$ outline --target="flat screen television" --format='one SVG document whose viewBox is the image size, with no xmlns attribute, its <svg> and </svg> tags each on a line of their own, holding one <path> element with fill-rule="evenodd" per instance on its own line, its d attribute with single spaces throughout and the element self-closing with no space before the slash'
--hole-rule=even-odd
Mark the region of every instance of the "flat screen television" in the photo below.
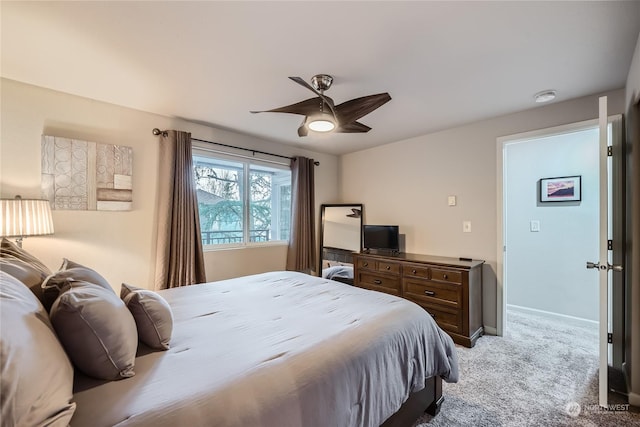
<svg viewBox="0 0 640 427">
<path fill-rule="evenodd" d="M 379 250 L 393 252 L 399 252 L 399 226 L 395 225 L 363 225 L 363 247 L 368 250 Z"/>
</svg>

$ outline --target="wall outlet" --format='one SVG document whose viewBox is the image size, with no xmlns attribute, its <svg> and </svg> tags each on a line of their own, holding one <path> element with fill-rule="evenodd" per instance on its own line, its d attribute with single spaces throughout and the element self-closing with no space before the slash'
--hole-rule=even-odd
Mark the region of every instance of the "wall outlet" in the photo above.
<svg viewBox="0 0 640 427">
<path fill-rule="evenodd" d="M 456 197 L 455 195 L 452 195 L 448 196 L 448 206 L 456 206 Z"/>
<path fill-rule="evenodd" d="M 530 231 L 533 232 L 540 232 L 540 221 L 538 220 L 531 220 L 530 223 Z"/>
<path fill-rule="evenodd" d="M 468 233 L 472 232 L 471 231 L 471 221 L 463 221 L 463 232 Z"/>
</svg>

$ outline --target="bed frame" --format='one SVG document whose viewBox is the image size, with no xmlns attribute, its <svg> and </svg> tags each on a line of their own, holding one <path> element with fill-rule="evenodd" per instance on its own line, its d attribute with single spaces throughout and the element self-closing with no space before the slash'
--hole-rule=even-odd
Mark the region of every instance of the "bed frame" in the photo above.
<svg viewBox="0 0 640 427">
<path fill-rule="evenodd" d="M 399 410 L 383 423 L 381 427 L 403 427 L 410 426 L 425 412 L 433 416 L 437 415 L 444 399 L 442 395 L 442 379 L 439 377 L 432 377 L 425 380 L 425 388 L 418 392 L 411 394 L 406 402 L 401 406 Z"/>
</svg>

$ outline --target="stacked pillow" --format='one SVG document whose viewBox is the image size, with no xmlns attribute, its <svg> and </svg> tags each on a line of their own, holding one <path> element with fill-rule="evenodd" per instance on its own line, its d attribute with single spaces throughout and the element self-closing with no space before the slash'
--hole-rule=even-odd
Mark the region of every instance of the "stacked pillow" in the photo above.
<svg viewBox="0 0 640 427">
<path fill-rule="evenodd" d="M 133 376 L 138 339 L 135 322 L 130 312 L 105 279 L 94 270 L 65 259 L 60 270 L 46 279 L 42 284 L 44 291 L 59 292 L 58 296 L 50 310 L 51 321 L 68 355 L 75 365 L 85 374 L 99 379 L 116 380 Z"/>
<path fill-rule="evenodd" d="M 50 294 L 45 295 L 41 286 L 43 282 L 52 272 L 40 261 L 35 257 L 28 253 L 6 238 L 2 238 L 0 245 L 0 269 L 14 277 L 31 289 L 48 311 L 57 294 L 50 295 Z"/>
<path fill-rule="evenodd" d="M 3 292 L 7 280 L 17 283 L 25 290 L 28 286 L 33 293 L 27 292 L 38 304 L 41 310 L 37 312 L 56 338 L 57 345 L 65 350 L 69 359 L 65 358 L 68 365 L 70 359 L 77 368 L 85 374 L 99 379 L 116 380 L 133 376 L 138 339 L 153 349 L 166 350 L 169 346 L 173 324 L 173 317 L 168 303 L 157 293 L 123 284 L 121 295 L 122 299 L 118 297 L 105 278 L 92 269 L 65 258 L 59 272 L 53 273 L 36 258 L 6 239 L 2 239 L 2 250 L 0 254 L 0 269 L 9 274 L 3 274 Z M 5 340 L 3 335 L 2 361 L 3 377 L 1 394 L 5 396 L 4 365 L 5 344 L 13 347 L 13 342 Z M 42 355 L 48 352 L 33 352 L 34 357 L 46 360 Z M 20 384 L 23 381 L 12 381 L 6 386 Z M 12 324 L 9 319 L 4 324 Z M 5 402 L 3 397 L 3 416 Z"/>
<path fill-rule="evenodd" d="M 0 390 L 0 417 L 3 425 L 26 426 L 68 426 L 75 409 L 75 403 L 71 402 L 73 394 L 73 368 L 52 327 L 45 309 L 31 291 L 18 279 L 4 271 L 0 271 L 0 358 L 0 376 L 2 380 Z"/>
<path fill-rule="evenodd" d="M 42 285 L 45 295 L 59 294 L 50 310 L 50 318 L 70 358 L 81 371 L 90 376 L 102 379 L 119 379 L 133 376 L 138 340 L 154 349 L 168 350 L 173 326 L 172 312 L 167 302 L 157 293 L 125 284 L 122 285 L 121 298 L 116 295 L 106 279 L 94 270 L 65 258 L 60 270 L 46 278 Z"/>
</svg>

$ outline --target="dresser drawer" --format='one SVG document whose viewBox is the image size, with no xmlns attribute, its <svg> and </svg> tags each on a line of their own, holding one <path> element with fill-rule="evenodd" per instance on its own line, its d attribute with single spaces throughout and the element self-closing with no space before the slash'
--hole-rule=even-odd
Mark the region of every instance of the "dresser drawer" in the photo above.
<svg viewBox="0 0 640 427">
<path fill-rule="evenodd" d="M 419 303 L 433 318 L 440 327 L 447 332 L 458 333 L 462 333 L 463 328 L 462 315 L 458 310 L 449 309 L 445 307 L 437 306 L 429 304 Z"/>
<path fill-rule="evenodd" d="M 430 302 L 445 305 L 456 309 L 462 307 L 462 290 L 460 285 L 444 283 L 440 283 L 426 280 L 403 278 L 403 289 L 405 297 L 414 300 Z"/>
<path fill-rule="evenodd" d="M 359 272 L 358 282 L 359 286 L 369 289 L 376 290 L 396 295 L 400 295 L 400 282 L 399 277 L 388 276 L 372 274 L 365 272 Z"/>
<path fill-rule="evenodd" d="M 437 268 L 431 268 L 431 277 L 430 275 L 431 280 L 451 283 L 462 284 L 462 274 L 460 271 L 443 269 Z"/>
<path fill-rule="evenodd" d="M 423 265 L 417 264 L 407 264 L 403 266 L 403 276 L 408 277 L 415 277 L 427 279 L 430 277 L 429 272 L 429 268 Z"/>
<path fill-rule="evenodd" d="M 378 271 L 390 273 L 398 275 L 400 274 L 400 267 L 401 265 L 399 263 L 382 261 L 378 261 L 377 269 Z"/>
<path fill-rule="evenodd" d="M 376 270 L 376 262 L 374 259 L 357 257 L 357 267 L 361 269 L 374 270 Z"/>
</svg>

